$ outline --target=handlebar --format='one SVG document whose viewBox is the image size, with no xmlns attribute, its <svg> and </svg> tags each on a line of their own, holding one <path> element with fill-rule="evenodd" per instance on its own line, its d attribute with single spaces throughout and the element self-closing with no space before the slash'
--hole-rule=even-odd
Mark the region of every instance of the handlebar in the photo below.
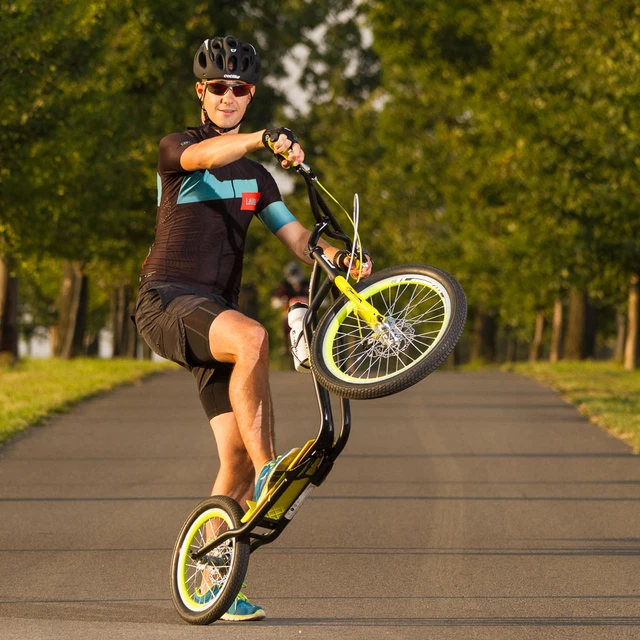
<svg viewBox="0 0 640 640">
<path fill-rule="evenodd" d="M 331 238 L 345 243 L 346 248 L 350 251 L 354 248 L 350 238 L 344 231 L 333 213 L 323 198 L 318 192 L 316 184 L 319 184 L 317 177 L 313 172 L 308 164 L 304 163 L 295 164 L 294 162 L 293 166 L 296 170 L 305 180 L 307 187 L 310 206 L 315 220 L 321 227 L 312 237 L 316 236 L 316 242 L 321 234 L 325 234 Z M 267 137 L 266 141 L 271 151 L 274 151 L 275 142 Z M 288 150 L 275 155 L 288 161 Z"/>
</svg>

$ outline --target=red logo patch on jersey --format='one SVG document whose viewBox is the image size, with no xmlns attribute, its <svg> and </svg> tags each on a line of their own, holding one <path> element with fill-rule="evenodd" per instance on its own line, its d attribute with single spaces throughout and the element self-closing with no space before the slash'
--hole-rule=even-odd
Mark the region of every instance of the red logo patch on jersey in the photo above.
<svg viewBox="0 0 640 640">
<path fill-rule="evenodd" d="M 260 197 L 260 192 L 243 192 L 242 197 L 242 203 L 241 210 L 246 211 L 255 211 Z"/>
</svg>

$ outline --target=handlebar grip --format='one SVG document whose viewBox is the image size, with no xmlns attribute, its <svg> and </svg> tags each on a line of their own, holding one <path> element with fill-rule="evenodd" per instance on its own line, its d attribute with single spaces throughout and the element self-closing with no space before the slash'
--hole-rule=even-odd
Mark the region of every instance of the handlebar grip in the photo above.
<svg viewBox="0 0 640 640">
<path fill-rule="evenodd" d="M 286 150 L 278 154 L 277 155 L 274 151 L 275 141 L 272 141 L 270 138 L 266 140 L 269 147 L 274 153 L 274 155 L 276 155 L 288 160 L 288 150 Z"/>
<path fill-rule="evenodd" d="M 289 149 L 284 151 L 276 154 L 274 151 L 274 154 L 277 157 L 288 161 L 289 159 Z M 268 143 L 269 147 L 273 152 L 273 148 L 276 142 L 272 142 L 269 138 Z M 292 166 L 296 167 L 299 163 L 293 163 Z"/>
<path fill-rule="evenodd" d="M 284 133 L 291 141 L 292 145 L 298 142 L 298 140 L 294 133 L 287 128 L 276 129 L 266 130 L 263 136 L 263 142 L 278 158 L 289 161 L 289 149 L 279 153 L 275 153 L 274 146 L 281 134 Z M 298 163 L 293 163 L 293 167 L 298 166 Z"/>
</svg>

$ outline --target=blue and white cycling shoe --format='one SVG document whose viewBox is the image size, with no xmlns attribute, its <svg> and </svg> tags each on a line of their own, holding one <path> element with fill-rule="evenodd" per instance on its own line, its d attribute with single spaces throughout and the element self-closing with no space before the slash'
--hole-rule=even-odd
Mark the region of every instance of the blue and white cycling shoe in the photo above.
<svg viewBox="0 0 640 640">
<path fill-rule="evenodd" d="M 261 470 L 256 481 L 253 498 L 256 503 L 267 493 L 269 489 L 280 477 L 300 451 L 300 448 L 294 448 L 272 460 L 267 462 Z"/>
<path fill-rule="evenodd" d="M 235 600 L 226 613 L 221 616 L 221 619 L 227 621 L 256 621 L 264 619 L 266 615 L 262 607 L 251 604 L 243 593 L 239 593 Z M 200 593 L 194 594 L 193 599 L 199 604 L 205 604 L 211 601 L 215 597 L 218 587 L 214 586 L 206 591 L 204 594 Z"/>
<path fill-rule="evenodd" d="M 221 618 L 222 620 L 229 621 L 256 621 L 264 619 L 266 615 L 264 611 L 261 607 L 250 603 L 245 595 L 241 593 L 239 593 L 234 602 L 225 614 Z"/>
</svg>

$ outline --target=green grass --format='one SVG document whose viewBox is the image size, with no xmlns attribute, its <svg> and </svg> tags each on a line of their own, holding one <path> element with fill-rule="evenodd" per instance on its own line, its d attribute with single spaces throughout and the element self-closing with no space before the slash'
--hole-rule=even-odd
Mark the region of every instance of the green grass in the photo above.
<svg viewBox="0 0 640 640">
<path fill-rule="evenodd" d="M 24 359 L 13 367 L 7 366 L 0 367 L 0 443 L 4 442 L 30 425 L 41 423 L 53 414 L 67 411 L 78 401 L 121 385 L 135 383 L 148 374 L 176 367 L 170 363 L 119 359 L 115 360 L 81 359 L 66 361 L 51 359 Z"/>
<path fill-rule="evenodd" d="M 608 430 L 631 445 L 636 453 L 640 452 L 640 370 L 628 371 L 615 364 L 600 362 L 561 362 L 556 364 L 542 363 L 508 365 L 507 369 L 526 375 L 549 385 L 560 393 L 594 423 Z"/>
</svg>

